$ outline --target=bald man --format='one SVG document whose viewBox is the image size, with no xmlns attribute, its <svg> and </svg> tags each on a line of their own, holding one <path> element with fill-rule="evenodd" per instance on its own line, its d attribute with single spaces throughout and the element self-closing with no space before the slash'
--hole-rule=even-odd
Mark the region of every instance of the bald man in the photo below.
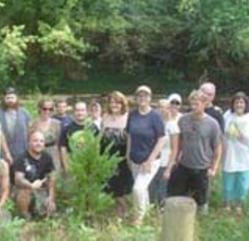
<svg viewBox="0 0 249 241">
<path fill-rule="evenodd" d="M 218 123 L 222 132 L 224 133 L 224 121 L 221 109 L 213 104 L 214 98 L 215 100 L 216 90 L 216 86 L 211 82 L 206 82 L 201 85 L 199 89 L 202 92 L 206 102 L 206 105 L 205 112 L 216 120 Z"/>
<path fill-rule="evenodd" d="M 45 152 L 45 141 L 44 134 L 39 131 L 33 131 L 29 136 L 28 144 L 28 148 L 26 152 L 17 159 L 14 166 L 15 174 L 16 196 L 17 207 L 24 218 L 28 219 L 32 218 L 32 214 L 44 215 L 48 216 L 52 215 L 55 210 L 55 198 L 54 191 L 55 187 L 54 170 L 54 166 L 52 158 L 49 154 Z"/>
</svg>

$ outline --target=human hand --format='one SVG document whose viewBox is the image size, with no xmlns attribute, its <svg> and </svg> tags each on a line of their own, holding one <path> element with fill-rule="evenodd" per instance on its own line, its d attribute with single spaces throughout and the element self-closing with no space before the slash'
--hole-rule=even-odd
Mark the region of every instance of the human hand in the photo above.
<svg viewBox="0 0 249 241">
<path fill-rule="evenodd" d="M 39 179 L 37 180 L 32 183 L 32 189 L 36 189 L 34 190 L 39 189 L 40 189 L 44 183 L 45 183 L 47 179 L 46 178 L 41 180 Z"/>
<path fill-rule="evenodd" d="M 212 178 L 215 177 L 216 173 L 216 169 L 213 168 L 209 168 L 208 171 L 208 176 Z"/>
<path fill-rule="evenodd" d="M 171 174 L 171 168 L 167 168 L 164 173 L 163 176 L 163 177 L 167 182 L 170 178 Z"/>
<path fill-rule="evenodd" d="M 150 173 L 152 168 L 152 161 L 148 160 L 142 164 L 142 168 L 143 172 L 148 173 Z"/>
<path fill-rule="evenodd" d="M 51 216 L 51 214 L 53 214 L 56 210 L 56 206 L 54 200 L 53 200 L 50 198 L 48 198 L 46 210 L 47 210 L 47 216 Z"/>
<path fill-rule="evenodd" d="M 10 153 L 7 153 L 5 156 L 5 159 L 11 167 L 12 163 L 13 165 L 13 159 Z"/>
</svg>

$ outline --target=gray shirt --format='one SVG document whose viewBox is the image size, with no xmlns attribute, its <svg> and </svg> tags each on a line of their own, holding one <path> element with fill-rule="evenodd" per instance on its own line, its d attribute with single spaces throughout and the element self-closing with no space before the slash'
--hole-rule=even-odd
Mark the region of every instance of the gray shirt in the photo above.
<svg viewBox="0 0 249 241">
<path fill-rule="evenodd" d="M 198 120 L 194 119 L 192 113 L 185 114 L 180 120 L 179 125 L 181 134 L 180 135 L 182 155 L 180 162 L 183 166 L 194 169 L 205 169 L 209 168 L 214 156 L 214 152 L 216 148 L 221 142 L 221 132 L 218 124 L 213 118 L 206 114 L 202 119 Z"/>
</svg>

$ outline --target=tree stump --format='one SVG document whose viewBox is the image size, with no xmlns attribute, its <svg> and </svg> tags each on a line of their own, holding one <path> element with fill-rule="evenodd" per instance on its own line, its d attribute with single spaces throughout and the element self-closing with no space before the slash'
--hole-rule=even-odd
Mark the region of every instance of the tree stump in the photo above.
<svg viewBox="0 0 249 241">
<path fill-rule="evenodd" d="M 196 203 L 192 198 L 186 197 L 171 197 L 166 199 L 165 206 L 165 210 L 163 218 L 163 223 L 161 237 L 161 241 L 194 241 L 194 234 L 195 218 L 197 207 Z"/>
</svg>

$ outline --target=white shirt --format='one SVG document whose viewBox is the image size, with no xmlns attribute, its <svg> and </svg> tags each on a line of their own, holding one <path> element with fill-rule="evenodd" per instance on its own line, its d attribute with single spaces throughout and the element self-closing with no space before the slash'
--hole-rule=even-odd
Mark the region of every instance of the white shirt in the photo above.
<svg viewBox="0 0 249 241">
<path fill-rule="evenodd" d="M 171 150 L 170 136 L 172 135 L 179 134 L 180 132 L 180 130 L 176 120 L 173 120 L 165 122 L 165 144 L 161 153 L 161 159 L 160 157 L 161 167 L 166 167 L 168 165 L 170 152 Z"/>
<path fill-rule="evenodd" d="M 224 163 L 223 170 L 226 172 L 249 171 L 249 113 L 239 116 L 235 113 L 230 112 L 232 111 L 228 111 L 224 114 L 225 126 L 225 144 L 224 159 Z"/>
</svg>

